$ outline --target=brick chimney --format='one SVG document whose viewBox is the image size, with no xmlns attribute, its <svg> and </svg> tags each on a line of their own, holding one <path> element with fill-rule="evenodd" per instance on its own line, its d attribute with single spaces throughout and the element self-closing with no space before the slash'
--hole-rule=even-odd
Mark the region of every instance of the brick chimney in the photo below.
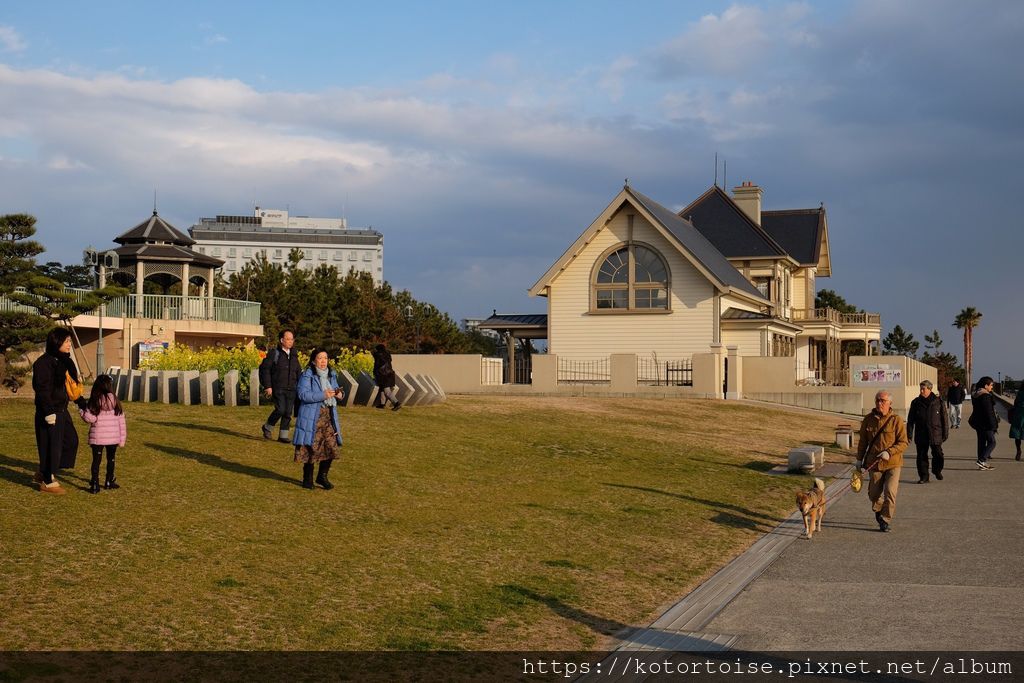
<svg viewBox="0 0 1024 683">
<path fill-rule="evenodd" d="M 736 204 L 756 223 L 760 226 L 761 214 L 761 202 L 763 193 L 763 189 L 756 185 L 751 181 L 743 181 L 740 186 L 734 187 L 733 192 L 733 198 Z"/>
</svg>

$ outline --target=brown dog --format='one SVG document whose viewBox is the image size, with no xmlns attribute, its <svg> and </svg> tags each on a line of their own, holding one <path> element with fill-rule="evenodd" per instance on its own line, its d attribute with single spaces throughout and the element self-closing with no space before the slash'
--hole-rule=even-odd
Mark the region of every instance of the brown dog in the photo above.
<svg viewBox="0 0 1024 683">
<path fill-rule="evenodd" d="M 815 478 L 813 487 L 807 491 L 801 491 L 796 494 L 796 500 L 798 508 L 802 516 L 807 538 L 811 539 L 815 530 L 820 531 L 825 511 L 825 483 L 819 478 Z"/>
</svg>

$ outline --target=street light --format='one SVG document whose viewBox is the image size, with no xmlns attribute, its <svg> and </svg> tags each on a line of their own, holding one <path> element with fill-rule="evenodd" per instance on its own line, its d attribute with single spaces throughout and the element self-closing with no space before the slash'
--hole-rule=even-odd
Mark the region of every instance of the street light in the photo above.
<svg viewBox="0 0 1024 683">
<path fill-rule="evenodd" d="M 410 325 L 413 325 L 414 321 L 414 311 L 411 305 L 407 304 L 404 309 L 405 318 Z M 417 319 L 413 328 L 416 353 L 420 353 L 419 342 L 419 320 Z"/>
</svg>

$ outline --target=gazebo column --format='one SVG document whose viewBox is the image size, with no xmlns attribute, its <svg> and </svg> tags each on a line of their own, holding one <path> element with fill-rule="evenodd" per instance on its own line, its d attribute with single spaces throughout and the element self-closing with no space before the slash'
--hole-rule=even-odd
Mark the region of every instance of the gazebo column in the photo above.
<svg viewBox="0 0 1024 683">
<path fill-rule="evenodd" d="M 506 340 L 508 359 L 508 384 L 515 384 L 515 343 L 516 339 L 514 333 L 509 330 L 506 333 Z"/>
<path fill-rule="evenodd" d="M 182 298 L 180 319 L 183 320 L 189 318 L 189 307 L 188 303 L 189 299 L 188 295 L 189 281 L 189 265 L 187 262 L 182 265 Z"/>
<path fill-rule="evenodd" d="M 144 265 L 141 260 L 136 262 L 136 275 L 135 314 L 136 317 L 143 317 L 143 295 Z"/>
<path fill-rule="evenodd" d="M 215 320 L 214 299 L 214 267 L 209 267 L 207 274 L 207 320 Z"/>
</svg>

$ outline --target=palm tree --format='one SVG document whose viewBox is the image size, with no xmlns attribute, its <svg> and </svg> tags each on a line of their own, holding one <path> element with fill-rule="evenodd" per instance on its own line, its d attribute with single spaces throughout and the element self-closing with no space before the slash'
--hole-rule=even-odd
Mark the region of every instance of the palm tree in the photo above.
<svg viewBox="0 0 1024 683">
<path fill-rule="evenodd" d="M 966 388 L 970 390 L 972 378 L 973 340 L 973 329 L 979 325 L 982 314 L 973 307 L 967 307 L 960 312 L 956 317 L 954 321 L 954 326 L 959 329 L 963 329 L 964 337 L 964 364 L 967 383 Z"/>
</svg>

